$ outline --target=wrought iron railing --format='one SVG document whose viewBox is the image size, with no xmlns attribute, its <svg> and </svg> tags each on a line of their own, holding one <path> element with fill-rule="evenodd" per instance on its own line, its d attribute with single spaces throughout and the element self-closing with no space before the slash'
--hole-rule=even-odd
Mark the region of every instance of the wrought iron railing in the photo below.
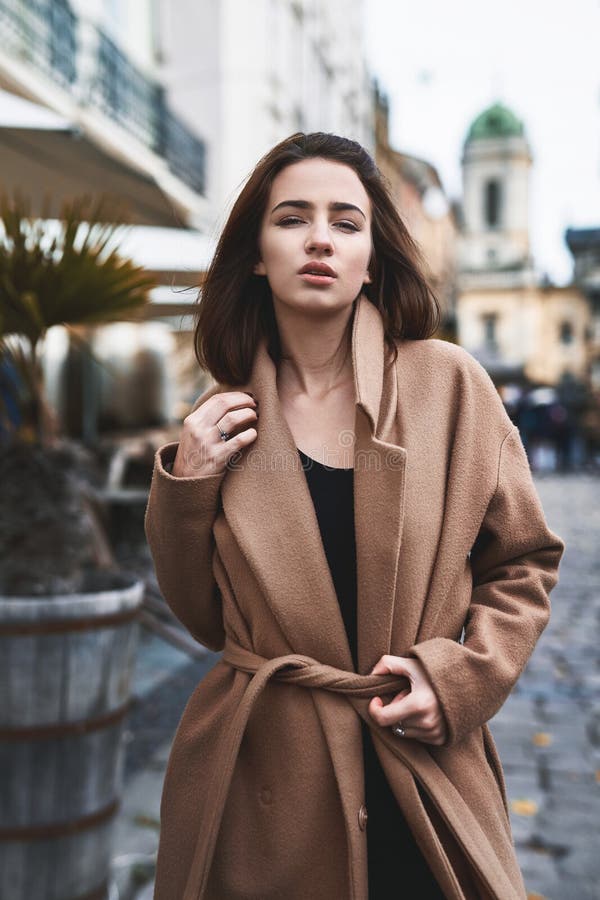
<svg viewBox="0 0 600 900">
<path fill-rule="evenodd" d="M 205 144 L 197 139 L 183 123 L 164 105 L 160 119 L 162 132 L 161 145 L 162 153 L 166 159 L 171 170 L 197 192 L 201 194 L 205 194 Z"/>
<path fill-rule="evenodd" d="M 86 41 L 81 40 L 83 24 L 70 7 L 69 0 L 0 0 L 0 52 L 26 63 L 49 77 L 59 86 L 77 95 L 78 100 L 94 107 L 120 125 L 146 146 L 164 158 L 173 173 L 196 192 L 205 193 L 205 145 L 169 108 L 162 85 L 142 72 L 104 31 L 86 23 Z"/>
<path fill-rule="evenodd" d="M 68 0 L 0 0 L 0 50 L 34 66 L 50 76 L 63 86 L 71 84 L 76 80 L 75 56 L 76 52 L 76 18 L 69 5 Z"/>
<path fill-rule="evenodd" d="M 159 149 L 158 143 L 161 109 L 158 102 L 160 91 L 159 86 L 144 75 L 137 68 L 109 37 L 100 31 L 98 34 L 95 72 L 89 100 L 103 112 L 133 134 L 145 144 L 153 149 Z"/>
</svg>

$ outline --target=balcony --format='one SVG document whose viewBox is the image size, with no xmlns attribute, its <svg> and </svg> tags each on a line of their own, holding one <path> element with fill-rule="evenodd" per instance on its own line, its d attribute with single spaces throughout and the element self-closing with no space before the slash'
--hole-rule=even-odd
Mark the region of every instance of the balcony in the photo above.
<svg viewBox="0 0 600 900">
<path fill-rule="evenodd" d="M 30 67 L 73 97 L 82 107 L 93 108 L 109 118 L 149 149 L 165 160 L 170 171 L 197 194 L 205 193 L 205 144 L 170 110 L 162 85 L 141 71 L 102 29 L 76 16 L 67 0 L 0 0 L 0 53 Z"/>
</svg>

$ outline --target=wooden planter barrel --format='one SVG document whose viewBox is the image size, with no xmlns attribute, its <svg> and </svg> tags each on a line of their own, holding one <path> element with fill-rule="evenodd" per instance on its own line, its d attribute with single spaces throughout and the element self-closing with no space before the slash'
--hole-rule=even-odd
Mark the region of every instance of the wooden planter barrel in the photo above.
<svg viewBox="0 0 600 900">
<path fill-rule="evenodd" d="M 143 597 L 143 584 L 131 577 L 97 576 L 88 593 L 44 598 L 0 597 L 0 897 L 9 900 L 105 900 L 111 855 L 111 830 L 120 799 L 123 752 L 122 731 L 129 700 L 138 628 L 135 620 Z"/>
</svg>

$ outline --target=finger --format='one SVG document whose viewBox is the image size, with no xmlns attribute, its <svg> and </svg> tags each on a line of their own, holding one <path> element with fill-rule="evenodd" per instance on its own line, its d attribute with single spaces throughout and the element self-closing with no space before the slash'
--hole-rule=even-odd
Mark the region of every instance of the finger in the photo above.
<svg viewBox="0 0 600 900">
<path fill-rule="evenodd" d="M 369 705 L 369 711 L 373 718 L 380 724 L 385 724 L 385 720 L 380 722 L 380 710 L 387 710 L 391 704 L 403 699 L 410 694 L 410 690 L 407 689 L 397 694 L 388 704 L 380 697 L 372 698 Z M 397 724 L 398 720 L 396 718 L 392 724 Z"/>
<path fill-rule="evenodd" d="M 383 655 L 374 666 L 369 674 L 388 674 L 392 671 L 388 662 L 393 658 L 389 655 Z"/>
<path fill-rule="evenodd" d="M 207 415 L 216 416 L 213 420 L 213 423 L 217 422 L 225 416 L 232 413 L 236 410 L 246 410 L 253 409 L 257 410 L 258 406 L 257 401 L 244 392 L 227 392 L 229 393 L 216 395 L 212 398 L 216 401 L 214 405 L 216 408 L 216 412 L 212 409 L 207 410 Z"/>
<path fill-rule="evenodd" d="M 399 716 L 392 724 L 392 727 L 397 724 L 401 724 L 408 735 L 409 730 L 412 737 L 431 743 L 441 743 L 445 739 L 446 731 L 446 726 L 444 717 L 437 710 L 432 710 L 411 715 L 407 714 L 406 709 L 401 707 L 397 709 Z"/>
<path fill-rule="evenodd" d="M 412 681 L 417 673 L 417 669 L 414 664 L 415 661 L 409 658 L 387 655 L 383 655 L 373 668 L 370 674 L 395 674 L 404 675 Z"/>
<path fill-rule="evenodd" d="M 248 393 L 237 391 L 214 394 L 193 412 L 189 415 L 202 422 L 207 422 L 214 425 L 229 412 L 235 409 L 246 408 L 257 408 L 258 404 Z"/>
<path fill-rule="evenodd" d="M 369 711 L 377 723 L 383 727 L 388 727 L 398 723 L 400 721 L 404 722 L 419 723 L 423 712 L 422 705 L 418 697 L 415 698 L 415 691 L 410 691 L 399 700 L 395 698 L 389 704 L 384 704 L 380 697 L 374 697 L 369 705 Z"/>
<path fill-rule="evenodd" d="M 226 392 L 212 396 L 220 396 L 225 397 L 230 404 L 235 406 L 246 405 L 250 403 L 258 405 L 258 400 L 252 392 L 246 391 L 233 391 L 229 392 Z"/>
<path fill-rule="evenodd" d="M 218 463 L 219 470 L 228 466 L 235 466 L 239 461 L 239 454 L 256 440 L 257 436 L 257 430 L 252 427 L 241 431 L 230 437 L 225 441 L 219 440 L 217 446 L 216 443 L 211 453 L 212 459 Z"/>
<path fill-rule="evenodd" d="M 375 700 L 377 708 L 381 708 L 384 707 L 390 703 L 398 701 L 406 697 L 412 693 L 411 688 L 410 687 L 401 690 L 394 695 L 393 698 L 384 700 L 385 694 L 376 696 L 372 698 L 370 702 L 373 703 Z"/>
<path fill-rule="evenodd" d="M 219 437 L 219 431 L 223 431 L 232 436 L 250 425 L 254 426 L 258 419 L 258 412 L 254 409 L 244 408 L 234 410 L 229 412 L 221 419 L 216 424 L 217 429 L 216 436 Z"/>
<path fill-rule="evenodd" d="M 425 744 L 436 746 L 441 746 L 445 741 L 446 736 L 445 732 L 442 728 L 430 729 L 425 729 L 409 726 L 404 722 L 400 723 L 404 729 L 404 736 L 394 735 L 399 740 L 415 740 Z"/>
<path fill-rule="evenodd" d="M 209 430 L 210 438 L 203 436 L 201 441 L 196 445 L 192 444 L 189 449 L 181 449 L 182 456 L 190 473 L 196 473 L 207 468 L 220 471 L 229 464 L 231 459 L 256 440 L 257 436 L 257 429 L 252 427 L 241 430 L 224 441 L 220 437 L 217 426 L 211 426 Z"/>
<path fill-rule="evenodd" d="M 250 444 L 256 439 L 257 435 L 256 428 L 250 427 L 239 432 L 231 437 L 226 441 L 222 442 L 222 445 L 225 450 L 226 455 L 225 459 L 229 459 L 242 449 Z"/>
</svg>

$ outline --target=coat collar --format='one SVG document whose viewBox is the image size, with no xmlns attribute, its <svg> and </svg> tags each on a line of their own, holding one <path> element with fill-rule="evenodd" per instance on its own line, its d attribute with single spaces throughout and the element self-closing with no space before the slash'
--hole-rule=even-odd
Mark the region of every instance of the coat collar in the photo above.
<svg viewBox="0 0 600 900">
<path fill-rule="evenodd" d="M 260 401 L 261 415 L 256 442 L 229 462 L 229 470 L 221 488 L 224 514 L 278 622 L 290 650 L 349 671 L 354 667 L 313 504 L 294 440 L 281 408 L 276 385 L 276 368 L 263 338 L 257 349 L 249 382 L 239 390 L 252 390 Z M 389 653 L 398 559 L 404 514 L 406 449 L 375 435 L 379 421 L 388 421 L 387 410 L 382 408 L 385 354 L 383 321 L 377 308 L 362 293 L 356 302 L 352 328 L 352 355 L 355 391 L 354 508 L 357 559 L 358 645 L 359 672 L 367 673 L 383 653 Z"/>
</svg>

